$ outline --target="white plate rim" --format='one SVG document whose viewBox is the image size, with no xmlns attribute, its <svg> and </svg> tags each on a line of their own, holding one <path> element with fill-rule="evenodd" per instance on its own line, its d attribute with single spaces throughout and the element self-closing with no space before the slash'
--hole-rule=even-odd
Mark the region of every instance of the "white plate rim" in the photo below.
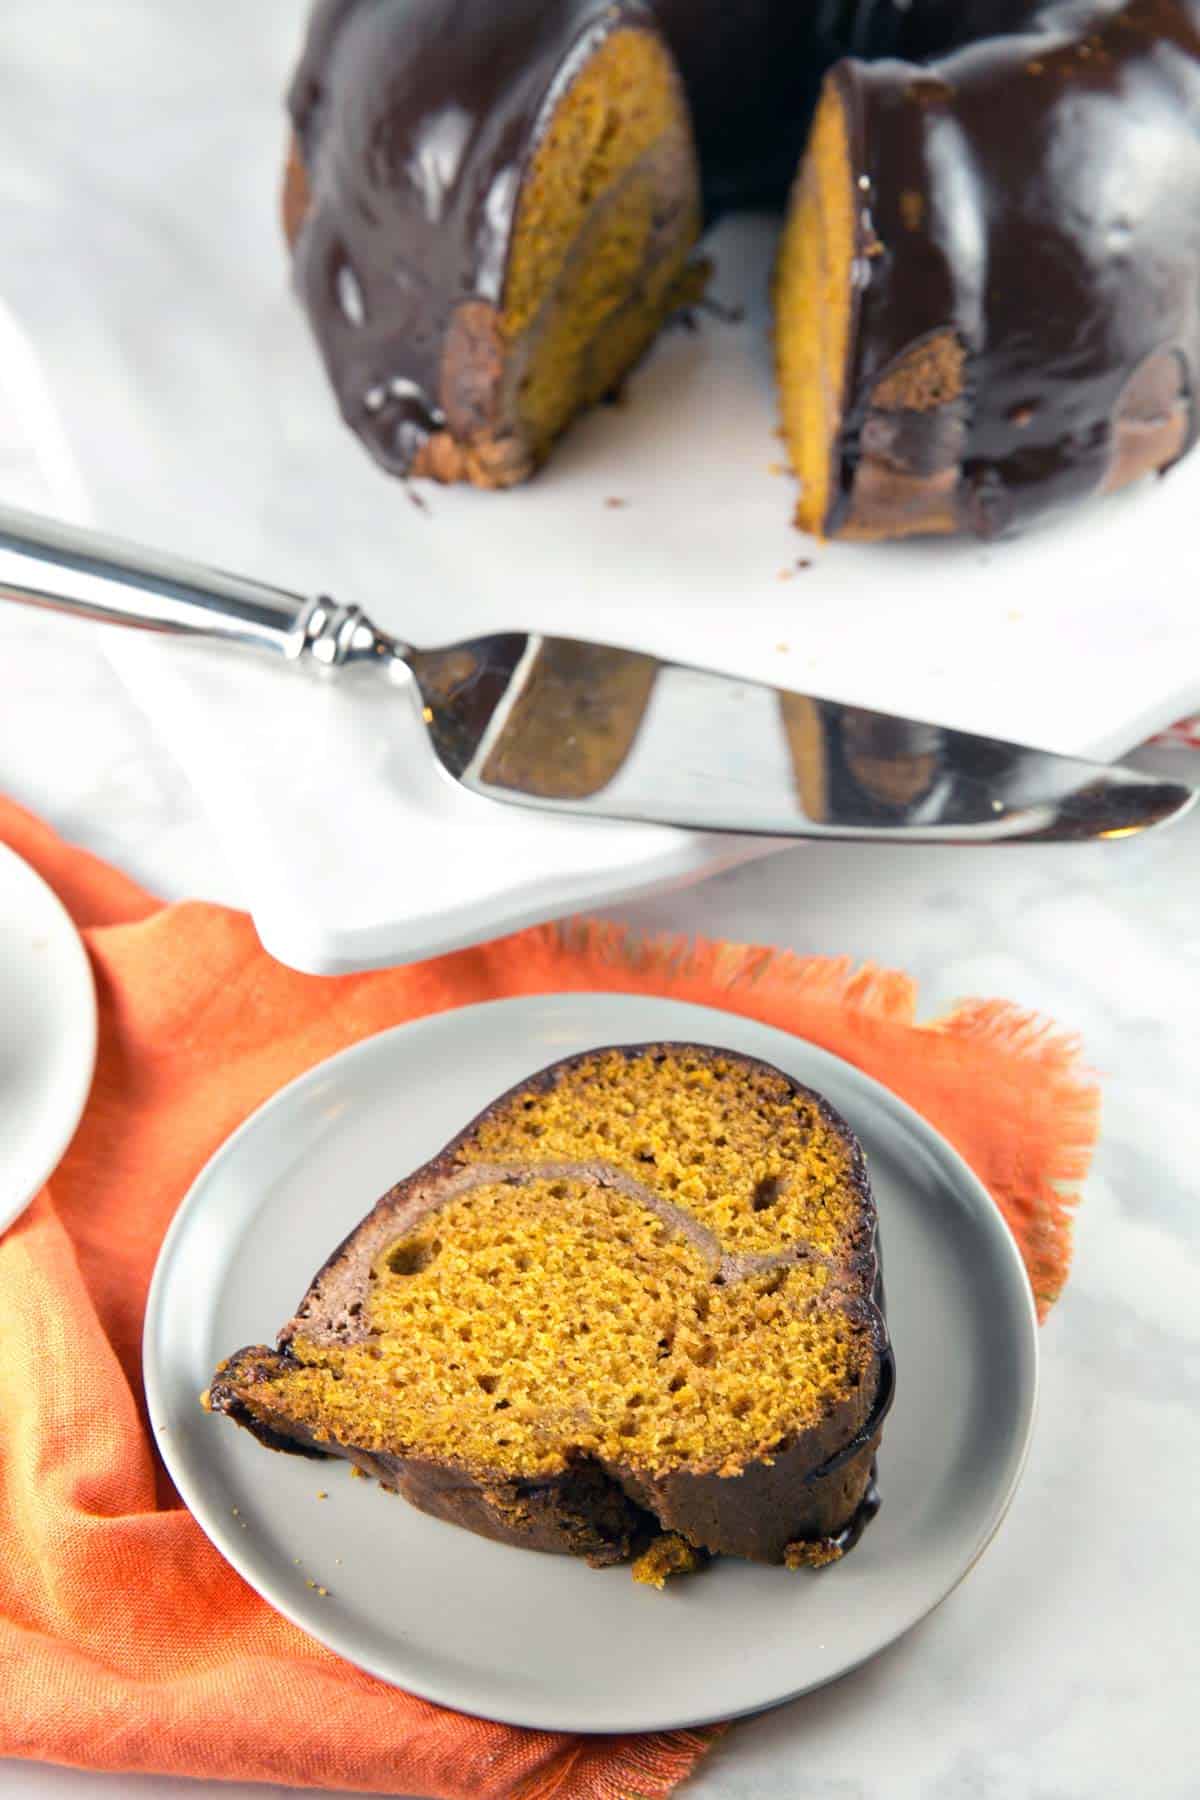
<svg viewBox="0 0 1200 1800">
<path fill-rule="evenodd" d="M 183 1501 L 204 1534 L 230 1565 L 273 1609 L 347 1662 L 393 1687 L 461 1713 L 532 1729 L 595 1735 L 682 1730 L 753 1715 L 798 1698 L 855 1671 L 929 1617 L 967 1578 L 995 1537 L 1015 1497 L 1026 1467 L 1036 1419 L 1040 1384 L 1040 1338 L 1032 1288 L 1016 1242 L 986 1187 L 944 1137 L 895 1093 L 850 1062 L 798 1035 L 747 1016 L 664 996 L 589 990 L 499 998 L 450 1009 L 469 1028 L 470 1017 L 486 1009 L 536 1008 L 557 1001 L 579 1004 L 594 1000 L 639 1004 L 661 1001 L 717 1022 L 734 1017 L 782 1044 L 802 1043 L 804 1052 L 880 1107 L 899 1129 L 914 1135 L 959 1193 L 970 1198 L 973 1219 L 982 1224 L 992 1250 L 1013 1283 L 1025 1324 L 1022 1405 L 1007 1482 L 996 1493 L 968 1558 L 899 1629 L 861 1655 L 839 1663 L 815 1680 L 772 1692 L 750 1705 L 683 1716 L 639 1717 L 636 1721 L 545 1713 L 497 1712 L 439 1681 L 414 1676 L 353 1649 L 353 1629 L 343 1630 L 266 1580 L 232 1519 L 194 1507 L 188 1469 L 169 1436 L 155 1429 L 156 1445 Z M 213 1153 L 184 1196 L 163 1239 L 148 1292 L 142 1342 L 144 1387 L 151 1422 L 171 1410 L 160 1376 L 158 1351 L 175 1250 L 193 1214 L 203 1203 L 206 1187 L 241 1151 L 241 1145 L 270 1116 L 299 1099 L 337 1064 L 342 1070 L 381 1052 L 386 1042 L 448 1016 L 446 1012 L 421 1016 L 372 1034 L 322 1060 L 270 1096 Z M 624 1041 L 647 1041 L 645 1033 Z"/>
<path fill-rule="evenodd" d="M 53 936 L 56 980 L 63 976 L 72 984 L 71 1010 L 77 1017 L 72 1039 L 77 1051 L 69 1070 L 70 1081 L 64 1080 L 65 1096 L 56 1116 L 56 1129 L 47 1133 L 44 1145 L 21 1176 L 19 1191 L 0 1201 L 0 1232 L 6 1231 L 22 1213 L 53 1174 L 75 1134 L 91 1092 L 98 1051 L 98 1006 L 90 961 L 78 929 L 56 893 L 43 878 L 19 853 L 6 844 L 0 844 L 0 854 L 16 875 L 18 886 L 24 884 L 39 912 L 39 925 Z"/>
</svg>

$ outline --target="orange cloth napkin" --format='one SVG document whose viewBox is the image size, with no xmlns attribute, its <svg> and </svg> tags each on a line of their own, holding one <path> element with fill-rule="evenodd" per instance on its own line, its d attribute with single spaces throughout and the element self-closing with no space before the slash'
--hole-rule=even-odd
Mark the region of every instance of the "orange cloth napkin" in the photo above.
<svg viewBox="0 0 1200 1800">
<path fill-rule="evenodd" d="M 88 1109 L 68 1153 L 47 1187 L 0 1244 L 0 1753 L 116 1771 L 141 1771 L 485 1800 L 620 1800 L 667 1794 L 705 1752 L 713 1731 L 593 1739 L 523 1730 L 461 1716 L 392 1689 L 340 1660 L 272 1611 L 223 1561 L 179 1502 L 158 1460 L 143 1409 L 139 1356 L 144 1301 L 157 1249 L 172 1215 L 207 1157 L 259 1103 L 315 1062 L 381 1028 L 458 1005 L 513 994 L 588 989 L 665 993 L 755 1017 L 833 1050 L 889 1085 L 950 1139 L 990 1189 L 1021 1245 L 1042 1314 L 1059 1294 L 1069 1264 L 1070 1214 L 1097 1129 L 1097 1096 L 1072 1040 L 1002 1001 L 971 1001 L 934 1023 L 916 1024 L 914 986 L 903 974 L 743 946 L 633 941 L 607 924 L 545 926 L 417 966 L 336 979 L 304 977 L 271 960 L 243 914 L 199 902 L 162 906 L 117 872 L 68 845 L 19 809 L 0 801 L 0 835 L 53 884 L 85 933 L 100 999 L 99 1063 Z"/>
</svg>

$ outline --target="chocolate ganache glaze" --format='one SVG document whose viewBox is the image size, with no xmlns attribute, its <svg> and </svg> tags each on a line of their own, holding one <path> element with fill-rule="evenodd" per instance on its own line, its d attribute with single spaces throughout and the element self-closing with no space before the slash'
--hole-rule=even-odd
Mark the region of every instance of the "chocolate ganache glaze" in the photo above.
<svg viewBox="0 0 1200 1800">
<path fill-rule="evenodd" d="M 1179 458 L 1197 434 L 1192 402 L 1200 356 L 1200 0 L 814 0 L 811 5 L 755 0 L 738 7 L 702 0 L 318 0 L 288 102 L 295 135 L 284 206 L 298 286 L 345 419 L 388 470 L 460 476 L 451 447 L 479 437 L 502 354 L 491 320 L 503 300 L 521 184 L 552 105 L 614 32 L 657 33 L 669 47 L 688 99 L 707 216 L 736 205 L 781 203 L 796 172 L 823 77 L 838 85 L 846 110 L 859 204 L 848 367 L 833 456 L 828 535 L 882 537 L 913 530 L 997 533 L 1088 494 L 1110 490 Z M 498 486 L 530 471 L 529 457 L 508 468 L 470 476 Z"/>
<path fill-rule="evenodd" d="M 848 47 L 891 46 L 903 15 L 892 6 L 827 0 L 810 7 L 760 0 L 739 7 L 675 0 L 504 0 L 318 0 L 287 101 L 295 139 L 283 206 L 297 284 L 344 418 L 386 469 L 409 473 L 423 444 L 446 425 L 440 389 L 447 334 L 454 312 L 472 299 L 500 303 L 521 177 L 550 97 L 605 37 L 623 25 L 661 29 L 675 57 L 690 101 L 709 216 L 728 206 L 782 201 L 795 170 L 821 74 Z"/>
<path fill-rule="evenodd" d="M 405 474 L 426 438 L 445 423 L 438 395 L 447 328 L 454 308 L 473 298 L 499 305 L 522 169 L 550 82 L 637 8 L 595 5 L 595 0 L 509 0 L 501 7 L 488 0 L 320 0 L 288 99 L 303 173 L 289 183 L 284 216 L 293 244 L 294 274 L 344 416 L 383 466 Z"/>
<path fill-rule="evenodd" d="M 1062 505 L 1170 465 L 1195 441 L 1193 398 L 1200 361 L 1200 7 L 1169 0 L 1100 5 L 993 6 L 1010 31 L 927 64 L 845 62 L 834 73 L 850 121 L 859 185 L 863 280 L 858 290 L 831 532 L 886 535 L 890 487 L 898 507 L 925 506 L 930 525 L 991 536 Z"/>
</svg>

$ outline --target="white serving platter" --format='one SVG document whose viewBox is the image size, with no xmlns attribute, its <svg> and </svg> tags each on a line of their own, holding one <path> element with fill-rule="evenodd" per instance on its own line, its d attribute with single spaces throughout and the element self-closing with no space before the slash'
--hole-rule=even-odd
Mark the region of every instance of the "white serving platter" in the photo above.
<svg viewBox="0 0 1200 1800">
<path fill-rule="evenodd" d="M 240 319 L 197 392 L 196 507 L 149 486 L 140 505 L 103 506 L 101 523 L 281 582 L 336 593 L 411 642 L 435 644 L 497 628 L 537 628 L 622 643 L 839 699 L 1068 752 L 1114 757 L 1200 704 L 1199 461 L 1003 544 L 814 545 L 790 526 L 793 489 L 777 436 L 765 303 L 774 225 L 741 217 L 714 234 L 715 293 L 741 320 L 702 313 L 694 331 L 669 330 L 628 384 L 622 405 L 600 409 L 573 428 L 548 469 L 527 487 L 501 495 L 423 487 L 424 511 L 378 470 L 339 421 L 283 278 L 279 246 L 266 238 L 221 275 L 221 318 Z M 407 701 L 358 681 L 325 684 L 246 659 L 113 631 L 104 637 L 112 660 L 207 808 L 267 948 L 287 963 L 323 974 L 416 959 L 544 919 L 702 877 L 772 846 L 648 827 L 543 817 L 461 795 L 435 770 Z M 236 449 L 218 467 L 214 409 L 229 414 Z M 167 429 L 160 396 L 143 396 L 148 439 Z M 200 330 L 200 299 L 181 293 L 179 331 Z"/>
</svg>

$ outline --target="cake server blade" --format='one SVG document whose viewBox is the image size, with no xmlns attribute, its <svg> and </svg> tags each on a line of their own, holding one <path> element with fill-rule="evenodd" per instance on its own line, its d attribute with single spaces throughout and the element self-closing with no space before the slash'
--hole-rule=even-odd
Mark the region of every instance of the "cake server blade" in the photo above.
<svg viewBox="0 0 1200 1800">
<path fill-rule="evenodd" d="M 444 768 L 470 790 L 493 799 L 565 812 L 756 835 L 956 842 L 1120 838 L 1180 816 L 1196 802 L 1196 790 L 1177 783 L 594 643 L 536 634 L 501 634 L 442 650 L 408 652 L 431 741 Z"/>
<path fill-rule="evenodd" d="M 378 630 L 357 607 L 302 596 L 34 515 L 0 508 L 0 597 L 147 630 L 224 642 L 332 671 L 365 667 L 396 686 L 423 719 L 432 751 L 446 775 L 487 799 L 568 814 L 763 836 L 960 843 L 1117 839 L 1169 822 L 1192 809 L 1197 791 L 1172 781 L 751 681 L 624 648 L 535 633 L 505 632 L 422 651 Z"/>
</svg>

